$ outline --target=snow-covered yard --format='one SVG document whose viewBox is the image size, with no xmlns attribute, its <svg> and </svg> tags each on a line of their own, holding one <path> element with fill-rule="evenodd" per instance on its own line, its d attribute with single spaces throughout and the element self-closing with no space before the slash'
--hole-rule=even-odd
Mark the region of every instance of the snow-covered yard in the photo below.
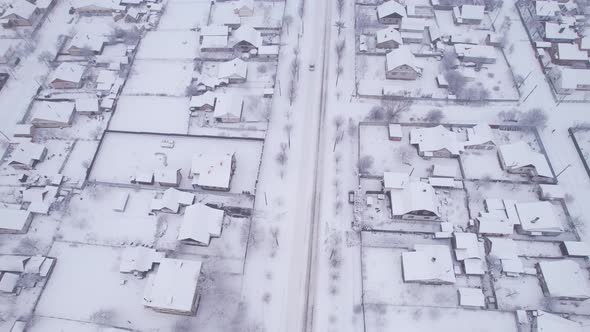
<svg viewBox="0 0 590 332">
<path fill-rule="evenodd" d="M 139 60 L 134 62 L 129 79 L 127 81 L 122 95 L 155 95 L 186 96 L 185 90 L 189 85 L 191 81 L 193 70 L 193 61 L 169 61 L 147 60 Z"/>
<path fill-rule="evenodd" d="M 188 130 L 190 112 L 189 109 L 189 97 L 144 96 L 121 96 L 118 101 L 117 108 L 111 121 L 109 126 L 109 130 L 122 131 L 163 133 L 186 134 Z"/>
<path fill-rule="evenodd" d="M 178 0 L 172 0 L 167 3 L 165 12 L 162 16 L 158 25 L 158 30 L 187 30 L 194 29 L 198 27 L 206 26 L 211 2 L 206 0 L 194 0 L 190 1 Z"/>
<path fill-rule="evenodd" d="M 198 55 L 199 46 L 197 32 L 193 31 L 180 31 L 175 30 L 171 31 L 149 31 L 142 40 L 136 56 L 137 60 L 147 60 L 151 59 L 160 60 L 194 60 Z"/>
</svg>

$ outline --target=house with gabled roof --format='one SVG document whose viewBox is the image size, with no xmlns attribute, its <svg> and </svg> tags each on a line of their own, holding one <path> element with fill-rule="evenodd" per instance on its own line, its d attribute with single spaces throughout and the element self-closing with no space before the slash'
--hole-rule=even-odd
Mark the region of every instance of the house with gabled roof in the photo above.
<svg viewBox="0 0 590 332">
<path fill-rule="evenodd" d="M 233 31 L 230 40 L 230 47 L 236 51 L 243 52 L 249 52 L 252 50 L 257 50 L 262 44 L 262 37 L 260 32 L 256 30 L 252 27 L 247 25 L 242 25 L 237 29 Z"/>
<path fill-rule="evenodd" d="M 383 24 L 399 24 L 402 18 L 406 16 L 406 10 L 404 6 L 398 2 L 393 0 L 385 2 L 377 7 L 377 17 L 379 22 Z"/>
<path fill-rule="evenodd" d="M 396 48 L 403 43 L 402 36 L 398 30 L 390 26 L 386 28 L 378 30 L 376 33 L 376 47 L 384 49 L 392 49 Z"/>
<path fill-rule="evenodd" d="M 453 17 L 455 24 L 480 24 L 485 16 L 485 6 L 481 5 L 474 5 L 464 4 L 464 5 L 453 7 Z"/>
<path fill-rule="evenodd" d="M 239 58 L 235 58 L 235 59 L 225 62 L 220 63 L 218 66 L 218 79 L 223 80 L 227 80 L 231 83 L 241 83 L 245 82 L 247 78 L 248 68 L 247 63 Z"/>
<path fill-rule="evenodd" d="M 442 157 L 444 158 L 457 157 L 464 149 L 456 133 L 449 130 L 441 125 L 434 127 L 420 128 L 412 129 L 410 132 L 410 143 L 418 148 L 418 154 L 423 157 Z"/>
<path fill-rule="evenodd" d="M 86 69 L 85 66 L 79 64 L 67 62 L 63 62 L 57 67 L 51 75 L 49 82 L 50 87 L 57 89 L 71 89 L 80 88 L 82 85 L 82 79 Z"/>
<path fill-rule="evenodd" d="M 41 14 L 41 10 L 30 2 L 23 0 L 14 0 L 7 3 L 7 6 L 5 8 L 4 13 L 0 14 L 0 22 L 4 28 L 9 28 L 23 26 L 32 26 L 37 21 Z"/>
<path fill-rule="evenodd" d="M 183 219 L 177 238 L 182 244 L 201 246 L 209 246 L 212 237 L 221 237 L 224 215 L 224 210 L 216 209 L 200 203 L 197 203 L 186 207 Z"/>
<path fill-rule="evenodd" d="M 197 154 L 192 157 L 190 175 L 192 178 L 193 187 L 209 190 L 224 191 L 229 191 L 232 178 L 235 172 L 236 164 L 235 153 L 231 152 L 213 152 L 211 153 L 203 153 Z"/>
<path fill-rule="evenodd" d="M 405 80 L 414 80 L 418 78 L 422 75 L 423 68 L 419 64 L 408 46 L 403 45 L 386 54 L 386 64 L 385 73 L 386 79 Z"/>
</svg>

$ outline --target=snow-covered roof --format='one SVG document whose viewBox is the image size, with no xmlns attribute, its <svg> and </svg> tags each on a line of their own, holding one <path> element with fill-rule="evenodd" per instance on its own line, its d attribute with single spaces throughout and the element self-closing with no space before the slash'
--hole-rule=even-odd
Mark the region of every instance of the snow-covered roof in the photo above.
<svg viewBox="0 0 590 332">
<path fill-rule="evenodd" d="M 252 45 L 257 48 L 262 45 L 262 37 L 260 32 L 256 30 L 252 27 L 247 25 L 243 25 L 239 27 L 239 28 L 232 32 L 231 44 L 229 45 L 232 47 L 241 42 L 246 42 Z"/>
<path fill-rule="evenodd" d="M 385 18 L 390 16 L 401 17 L 405 17 L 406 15 L 406 10 L 404 6 L 398 2 L 392 0 L 390 1 L 385 2 L 377 7 L 377 14 L 379 18 Z"/>
<path fill-rule="evenodd" d="M 567 24 L 562 24 L 550 22 L 545 22 L 545 38 L 549 39 L 574 40 L 578 39 L 577 33 Z"/>
<path fill-rule="evenodd" d="M 25 271 L 25 267 L 27 263 L 30 259 L 30 256 L 12 255 L 0 255 L 0 272 L 16 272 L 21 273 Z"/>
<path fill-rule="evenodd" d="M 485 307 L 485 297 L 481 289 L 475 288 L 466 288 L 462 287 L 458 289 L 459 299 L 459 306 L 478 307 Z"/>
<path fill-rule="evenodd" d="M 423 33 L 425 29 L 426 25 L 426 21 L 422 18 L 404 17 L 401 19 L 400 30 L 402 32 L 412 32 Z"/>
<path fill-rule="evenodd" d="M 549 313 L 541 310 L 537 310 L 536 321 L 536 332 L 557 332 L 561 331 L 574 332 L 580 332 L 584 331 L 584 330 L 580 323 L 564 318 L 556 314 Z"/>
<path fill-rule="evenodd" d="M 537 201 L 539 202 L 519 203 L 516 204 L 516 208 L 520 221 L 522 230 L 530 232 L 563 232 L 564 229 L 556 215 L 551 203 L 546 201 Z"/>
<path fill-rule="evenodd" d="M 79 64 L 68 62 L 63 62 L 53 71 L 50 81 L 52 82 L 58 80 L 62 81 L 78 83 L 80 82 L 85 71 L 85 67 Z"/>
<path fill-rule="evenodd" d="M 195 204 L 187 207 L 184 214 L 183 221 L 180 228 L 177 239 L 180 241 L 189 242 L 195 242 L 200 245 L 208 246 L 210 242 L 211 237 L 219 237 L 221 233 L 224 215 L 224 210 L 215 209 L 200 203 Z"/>
<path fill-rule="evenodd" d="M 401 35 L 399 31 L 390 26 L 389 27 L 382 29 L 378 30 L 376 33 L 376 39 L 378 44 L 390 41 L 393 41 L 400 45 L 404 43 L 403 42 Z"/>
<path fill-rule="evenodd" d="M 495 144 L 495 141 L 492 129 L 489 125 L 483 124 L 478 124 L 473 127 L 467 129 L 467 140 L 464 144 L 464 146 L 471 146 L 484 144 L 488 143 Z"/>
<path fill-rule="evenodd" d="M 6 272 L 0 275 L 0 293 L 13 293 L 16 291 L 16 287 L 19 279 L 19 274 Z"/>
<path fill-rule="evenodd" d="M 226 36 L 203 36 L 203 38 L 201 44 L 201 48 L 204 49 L 212 49 L 227 48 L 228 46 L 228 37 Z"/>
<path fill-rule="evenodd" d="M 200 35 L 203 36 L 223 36 L 227 37 L 229 34 L 229 27 L 228 27 L 224 25 L 209 25 L 201 28 Z"/>
<path fill-rule="evenodd" d="M 580 266 L 577 262 L 567 259 L 555 261 L 542 261 L 538 263 L 549 297 L 558 298 L 585 299 L 590 298 L 590 281 L 588 277 L 588 272 Z"/>
<path fill-rule="evenodd" d="M 279 45 L 263 45 L 259 47 L 258 48 L 258 55 L 278 55 L 279 53 Z"/>
<path fill-rule="evenodd" d="M 560 75 L 559 84 L 561 88 L 566 89 L 576 89 L 580 86 L 586 85 L 584 86 L 590 85 L 590 69 L 581 69 L 577 68 L 561 67 L 560 70 Z"/>
<path fill-rule="evenodd" d="M 31 109 L 31 123 L 37 126 L 43 126 L 44 123 L 51 123 L 65 125 L 69 125 L 71 121 L 75 108 L 75 102 L 64 102 L 39 101 L 34 103 Z"/>
<path fill-rule="evenodd" d="M 564 43 L 557 43 L 557 55 L 559 60 L 588 61 L 589 57 L 588 56 L 588 51 L 580 50 L 578 46 L 574 44 Z"/>
<path fill-rule="evenodd" d="M 462 5 L 460 8 L 461 17 L 462 19 L 475 20 L 481 20 L 484 18 L 484 14 L 485 6 L 481 5 Z"/>
<path fill-rule="evenodd" d="M 159 183 L 163 184 L 174 185 L 178 185 L 180 168 L 168 166 L 169 167 L 162 167 L 154 170 L 154 180 Z"/>
<path fill-rule="evenodd" d="M 519 141 L 517 142 L 508 144 L 500 145 L 498 151 L 501 155 L 505 165 L 509 169 L 517 169 L 522 167 L 533 166 L 538 175 L 544 177 L 554 177 L 548 163 L 544 155 L 534 151 L 523 141 Z"/>
<path fill-rule="evenodd" d="M 98 73 L 96 80 L 97 86 L 97 90 L 110 90 L 117 80 L 117 72 L 115 71 L 110 70 L 106 69 L 101 69 Z"/>
<path fill-rule="evenodd" d="M 590 244 L 589 246 L 586 242 L 576 241 L 563 241 L 563 244 L 565 248 L 567 255 L 571 256 L 584 257 L 590 257 Z"/>
<path fill-rule="evenodd" d="M 4 208 L 0 208 L 0 230 L 8 231 L 13 232 L 18 232 L 22 231 L 31 217 L 30 211 L 16 209 Z"/>
<path fill-rule="evenodd" d="M 174 213 L 178 213 L 180 206 L 187 206 L 193 204 L 195 197 L 195 195 L 191 193 L 178 190 L 174 188 L 168 188 L 164 193 L 162 197 L 153 199 L 151 205 L 151 211 L 160 210 L 167 210 Z"/>
<path fill-rule="evenodd" d="M 134 247 L 126 247 L 123 251 L 121 257 L 121 261 L 119 269 L 120 273 L 131 273 L 136 271 L 141 272 L 147 272 L 153 269 L 153 264 L 162 262 L 161 261 L 164 257 L 164 253 L 158 252 L 154 249 L 138 246 Z"/>
<path fill-rule="evenodd" d="M 189 108 L 199 108 L 203 107 L 207 105 L 214 107 L 215 105 L 216 96 L 213 92 L 209 91 L 208 91 L 204 93 L 204 94 L 196 96 L 192 96 L 190 99 Z"/>
<path fill-rule="evenodd" d="M 193 176 L 193 184 L 200 186 L 219 188 L 223 188 L 229 190 L 232 172 L 234 156 L 234 152 L 229 152 L 215 151 L 217 152 L 204 153 L 193 155 L 191 165 L 191 173 Z"/>
<path fill-rule="evenodd" d="M 198 261 L 165 258 L 160 261 L 158 270 L 155 274 L 151 274 L 148 280 L 143 297 L 143 304 L 154 309 L 175 312 L 183 312 L 188 313 L 193 311 L 195 302 L 198 280 L 201 270 L 202 263 Z"/>
<path fill-rule="evenodd" d="M 239 58 L 235 58 L 235 59 L 225 62 L 220 63 L 218 66 L 218 79 L 247 79 L 247 63 Z"/>
<path fill-rule="evenodd" d="M 478 225 L 478 233 L 486 235 L 486 234 L 493 235 L 509 235 L 513 234 L 514 230 L 514 224 L 508 218 L 499 216 L 495 213 L 484 212 L 479 214 L 481 215 L 477 217 Z"/>
<path fill-rule="evenodd" d="M 403 45 L 398 48 L 393 50 L 386 55 L 386 69 L 388 72 L 396 69 L 401 66 L 405 65 L 408 66 L 418 73 L 422 73 L 422 68 L 417 62 L 416 58 L 407 45 Z"/>
<path fill-rule="evenodd" d="M 88 10 L 97 9 L 110 9 L 114 11 L 119 10 L 124 10 L 125 6 L 120 5 L 120 0 L 72 0 L 71 3 L 73 7 L 77 10 L 84 9 L 90 9 Z"/>
<path fill-rule="evenodd" d="M 580 39 L 579 46 L 580 49 L 583 50 L 587 51 L 590 50 L 590 35 L 586 36 L 584 36 L 584 37 Z"/>
<path fill-rule="evenodd" d="M 402 253 L 403 276 L 405 282 L 451 283 L 456 281 L 453 265 L 453 261 L 448 247 L 444 245 L 415 245 L 415 251 Z"/>
<path fill-rule="evenodd" d="M 409 174 L 406 172 L 384 172 L 383 178 L 384 190 L 399 189 L 404 189 L 408 185 L 409 181 Z"/>
<path fill-rule="evenodd" d="M 483 255 L 481 252 L 479 243 L 476 234 L 472 233 L 466 233 L 454 232 L 454 237 L 455 255 L 457 260 L 461 261 L 467 259 L 473 258 L 477 258 L 482 259 Z"/>
<path fill-rule="evenodd" d="M 41 144 L 28 142 L 24 142 L 18 144 L 13 151 L 10 158 L 9 164 L 18 164 L 27 165 L 32 167 L 34 163 L 43 159 L 45 155 L 47 150 L 45 146 Z"/>
<path fill-rule="evenodd" d="M 10 16 L 15 16 L 24 19 L 30 19 L 34 12 L 37 7 L 29 2 L 24 0 L 15 0 L 6 3 L 5 11 L 0 17 L 0 19 L 7 18 Z"/>
<path fill-rule="evenodd" d="M 535 7 L 536 15 L 540 17 L 556 17 L 559 12 L 561 11 L 559 7 L 559 3 L 556 1 L 536 1 L 535 3 Z"/>
<path fill-rule="evenodd" d="M 458 138 L 457 134 L 447 129 L 443 125 L 439 125 L 435 127 L 420 128 L 412 129 L 410 133 L 410 144 L 417 145 L 420 152 L 423 153 L 439 151 L 445 149 L 449 151 L 453 155 L 457 155 L 464 150 L 462 145 Z"/>
<path fill-rule="evenodd" d="M 99 111 L 98 102 L 98 98 L 96 97 L 84 97 L 82 98 L 77 98 L 75 102 L 75 106 L 76 112 L 81 113 L 98 113 Z"/>
<path fill-rule="evenodd" d="M 456 54 L 460 57 L 476 58 L 491 59 L 496 59 L 496 54 L 493 46 L 487 45 L 479 45 L 467 44 L 455 43 L 454 47 Z"/>
<path fill-rule="evenodd" d="M 434 188 L 430 185 L 421 181 L 411 181 L 402 189 L 394 189 L 390 190 L 392 210 L 393 215 L 405 215 L 405 214 L 417 211 L 428 211 L 440 217 L 439 206 L 439 202 L 435 192 Z"/>
<path fill-rule="evenodd" d="M 514 240 L 507 238 L 502 238 L 488 237 L 489 242 L 490 240 L 491 247 L 489 255 L 494 258 L 499 259 L 502 265 L 502 271 L 509 274 L 517 274 L 524 273 L 524 266 L 517 254 L 518 250 L 516 242 Z"/>
<path fill-rule="evenodd" d="M 46 186 L 44 187 L 34 187 L 24 190 L 23 193 L 22 201 L 30 203 L 28 207 L 28 211 L 34 213 L 47 215 L 51 206 L 55 200 L 58 191 L 58 187 L 54 186 Z"/>
<path fill-rule="evenodd" d="M 403 137 L 403 133 L 402 126 L 399 124 L 389 124 L 388 127 L 388 133 L 390 138 L 394 137 L 398 137 L 399 138 Z"/>
<path fill-rule="evenodd" d="M 217 96 L 213 117 L 219 119 L 227 119 L 240 120 L 243 108 L 243 96 Z"/>
<path fill-rule="evenodd" d="M 74 47 L 80 49 L 85 48 L 95 52 L 99 52 L 103 47 L 103 46 L 106 41 L 106 37 L 100 34 L 91 33 L 82 31 L 77 33 L 70 42 L 70 48 Z"/>
</svg>

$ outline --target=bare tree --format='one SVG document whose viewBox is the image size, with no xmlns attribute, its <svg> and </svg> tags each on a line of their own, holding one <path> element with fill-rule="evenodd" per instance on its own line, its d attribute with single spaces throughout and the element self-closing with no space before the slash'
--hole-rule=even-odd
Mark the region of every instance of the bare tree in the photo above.
<svg viewBox="0 0 590 332">
<path fill-rule="evenodd" d="M 283 128 L 286 134 L 287 134 L 288 140 L 288 146 L 290 149 L 291 145 L 291 134 L 293 129 L 293 125 L 292 123 L 289 123 L 285 124 L 284 128 Z"/>
<path fill-rule="evenodd" d="M 466 77 L 462 75 L 459 71 L 455 70 L 449 70 L 451 71 L 447 71 L 444 75 L 446 80 L 447 80 L 449 92 L 455 95 L 456 95 L 464 88 L 467 83 L 467 81 Z"/>
<path fill-rule="evenodd" d="M 358 29 L 360 29 L 361 34 L 364 34 L 366 28 L 370 27 L 372 18 L 368 14 L 364 12 L 361 12 L 356 15 L 356 25 Z"/>
<path fill-rule="evenodd" d="M 459 97 L 467 101 L 483 101 L 489 98 L 489 94 L 490 94 L 488 90 L 481 86 L 473 86 L 468 88 L 460 90 L 458 94 Z"/>
<path fill-rule="evenodd" d="M 342 115 L 338 115 L 334 118 L 333 122 L 337 132 L 338 131 L 342 128 L 342 127 L 345 121 L 343 116 Z"/>
<path fill-rule="evenodd" d="M 521 112 L 515 109 L 510 109 L 512 110 L 503 111 L 499 112 L 498 115 L 499 119 L 504 122 L 518 122 Z"/>
<path fill-rule="evenodd" d="M 281 143 L 280 145 L 281 151 L 276 155 L 275 159 L 277 162 L 281 167 L 280 173 L 280 177 L 283 178 L 284 176 L 284 167 L 286 164 L 288 160 L 288 156 L 286 151 L 287 147 L 287 143 Z"/>
<path fill-rule="evenodd" d="M 369 112 L 368 119 L 372 121 L 383 121 L 385 118 L 385 111 L 383 107 L 381 106 L 373 106 Z"/>
<path fill-rule="evenodd" d="M 44 51 L 40 53 L 37 58 L 39 62 L 41 62 L 45 63 L 48 67 L 52 67 L 52 63 L 55 58 L 55 56 L 50 52 L 48 51 Z"/>
<path fill-rule="evenodd" d="M 456 52 L 453 50 L 449 50 L 444 52 L 441 62 L 443 66 L 443 68 L 447 71 L 457 68 L 458 63 L 457 56 Z"/>
<path fill-rule="evenodd" d="M 534 108 L 522 114 L 519 123 L 523 125 L 536 127 L 542 129 L 546 128 L 547 120 L 547 114 L 543 109 L 539 108 Z"/>
<path fill-rule="evenodd" d="M 286 29 L 287 30 L 287 34 L 289 34 L 289 28 L 293 22 L 293 17 L 290 15 L 285 15 L 283 19 L 283 25 Z"/>
<path fill-rule="evenodd" d="M 357 166 L 359 173 L 364 174 L 365 174 L 370 170 L 373 165 L 375 159 L 371 156 L 364 156 L 359 159 Z"/>
<path fill-rule="evenodd" d="M 442 110 L 438 109 L 431 109 L 426 115 L 424 120 L 427 122 L 436 123 L 440 123 L 441 121 L 444 117 Z"/>
<path fill-rule="evenodd" d="M 346 28 L 345 27 L 345 23 L 342 21 L 337 21 L 335 24 L 335 25 L 338 30 L 338 35 L 340 36 L 342 29 Z"/>
<path fill-rule="evenodd" d="M 353 137 L 357 134 L 357 131 L 358 127 L 354 120 L 351 118 L 349 118 L 348 121 L 347 131 L 350 136 Z"/>
<path fill-rule="evenodd" d="M 412 104 L 412 101 L 408 99 L 400 100 L 387 99 L 383 99 L 381 103 L 383 109 L 385 113 L 385 119 L 389 122 L 393 122 L 398 121 L 401 115 L 409 110 Z"/>
<path fill-rule="evenodd" d="M 340 64 L 346 46 L 345 41 L 346 40 L 341 40 L 336 43 L 336 50 L 337 60 L 338 64 Z"/>
<path fill-rule="evenodd" d="M 304 31 L 304 22 L 303 17 L 305 13 L 305 1 L 307 0 L 300 0 L 300 3 L 298 9 L 298 14 L 301 20 L 301 23 L 302 31 Z"/>
<path fill-rule="evenodd" d="M 343 67 L 340 65 L 338 65 L 336 69 L 336 80 L 335 84 L 338 85 L 340 75 L 343 73 Z"/>
</svg>

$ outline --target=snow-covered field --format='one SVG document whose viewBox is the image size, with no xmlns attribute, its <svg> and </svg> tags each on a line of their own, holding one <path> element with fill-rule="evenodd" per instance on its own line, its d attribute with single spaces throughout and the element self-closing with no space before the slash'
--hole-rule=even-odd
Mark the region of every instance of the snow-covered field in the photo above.
<svg viewBox="0 0 590 332">
<path fill-rule="evenodd" d="M 189 98 L 185 97 L 138 96 L 124 96 L 119 99 L 116 111 L 109 125 L 109 130 L 123 131 L 165 133 L 182 134 L 186 134 L 188 129 L 188 119 L 190 115 L 189 106 Z"/>
</svg>

